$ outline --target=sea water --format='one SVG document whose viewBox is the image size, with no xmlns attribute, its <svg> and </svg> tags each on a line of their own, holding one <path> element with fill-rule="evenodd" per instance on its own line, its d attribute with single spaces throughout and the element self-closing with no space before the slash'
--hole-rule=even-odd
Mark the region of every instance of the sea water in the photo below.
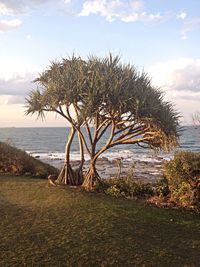
<svg viewBox="0 0 200 267">
<path fill-rule="evenodd" d="M 71 128 L 52 128 L 47 127 L 45 128 L 12 128 L 0 128 L 0 141 L 9 143 L 10 144 L 25 151 L 34 157 L 38 158 L 55 166 L 62 165 L 64 158 L 64 154 L 66 142 Z M 169 153 L 158 153 L 156 154 L 152 151 L 148 149 L 144 149 L 136 145 L 124 145 L 120 146 L 117 146 L 106 151 L 100 157 L 105 157 L 109 160 L 113 160 L 117 158 L 128 161 L 160 162 L 158 161 L 168 160 L 173 157 L 173 152 Z M 200 152 L 200 127 L 185 126 L 180 133 L 180 147 L 175 150 L 188 150 L 196 152 Z M 71 159 L 75 161 L 80 159 L 79 148 L 78 140 L 76 136 L 72 144 L 71 151 Z M 106 133 L 101 140 L 100 146 L 104 144 L 108 137 L 108 133 Z M 86 153 L 86 160 L 89 159 Z"/>
</svg>

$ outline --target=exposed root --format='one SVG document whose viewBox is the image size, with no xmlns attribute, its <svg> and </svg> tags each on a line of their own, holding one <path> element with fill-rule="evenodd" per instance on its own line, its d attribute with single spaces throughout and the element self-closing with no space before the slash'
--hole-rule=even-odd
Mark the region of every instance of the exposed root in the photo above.
<svg viewBox="0 0 200 267">
<path fill-rule="evenodd" d="M 55 180 L 52 175 L 49 175 L 47 179 L 48 179 L 48 185 L 53 186 L 57 186 L 57 183 L 56 185 Z"/>
<path fill-rule="evenodd" d="M 82 185 L 83 179 L 82 168 L 80 168 L 73 170 L 69 164 L 65 163 L 65 164 L 61 170 L 61 171 L 55 182 L 56 182 L 56 184 L 68 185 L 73 186 L 78 186 Z"/>
<path fill-rule="evenodd" d="M 89 169 L 87 173 L 86 173 L 84 181 L 82 185 L 87 191 L 91 191 L 93 189 L 94 183 L 95 182 L 101 182 L 101 179 L 97 171 L 96 172 L 96 168 L 92 167 L 90 168 Z"/>
</svg>

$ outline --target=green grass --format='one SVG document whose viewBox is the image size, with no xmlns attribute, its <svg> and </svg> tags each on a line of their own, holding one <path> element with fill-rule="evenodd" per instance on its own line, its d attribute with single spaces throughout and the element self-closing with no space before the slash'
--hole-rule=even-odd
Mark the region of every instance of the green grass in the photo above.
<svg viewBox="0 0 200 267">
<path fill-rule="evenodd" d="M 79 266 L 158 266 L 199 266 L 200 260 L 200 215 L 173 210 L 167 210 L 149 206 L 141 202 L 114 198 L 100 194 L 83 192 L 79 189 L 67 189 L 47 186 L 47 181 L 22 177 L 18 178 L 0 177 L 0 266 Z"/>
</svg>

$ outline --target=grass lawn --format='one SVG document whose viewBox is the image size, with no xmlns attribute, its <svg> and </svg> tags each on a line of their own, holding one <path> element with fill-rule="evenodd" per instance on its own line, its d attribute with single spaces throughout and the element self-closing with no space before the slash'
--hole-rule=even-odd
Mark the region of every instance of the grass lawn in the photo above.
<svg viewBox="0 0 200 267">
<path fill-rule="evenodd" d="M 77 189 L 69 189 L 48 187 L 46 180 L 23 178 L 0 177 L 0 266 L 55 266 L 125 266 L 177 266 L 200 266 L 200 216 L 194 214 L 173 210 L 166 210 L 148 206 L 140 202 L 114 198 L 96 193 L 87 193 Z"/>
</svg>

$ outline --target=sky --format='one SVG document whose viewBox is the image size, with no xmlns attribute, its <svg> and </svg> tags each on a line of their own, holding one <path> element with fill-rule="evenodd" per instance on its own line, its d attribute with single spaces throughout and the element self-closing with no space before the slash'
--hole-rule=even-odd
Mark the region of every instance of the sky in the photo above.
<svg viewBox="0 0 200 267">
<path fill-rule="evenodd" d="M 66 121 L 49 113 L 45 121 L 37 120 L 35 116 L 25 116 L 25 99 L 31 90 L 36 87 L 32 81 L 44 70 L 48 67 L 51 61 L 67 57 L 74 53 L 84 58 L 92 54 L 100 57 L 106 56 L 110 52 L 121 57 L 122 62 L 135 65 L 138 70 L 147 72 L 152 79 L 153 85 L 160 87 L 164 92 L 166 101 L 172 101 L 175 108 L 181 115 L 182 124 L 192 124 L 192 114 L 200 110 L 200 0 L 176 0 L 172 1 L 162 0 L 45 0 L 0 0 L 0 127 L 29 127 L 66 126 Z"/>
</svg>

